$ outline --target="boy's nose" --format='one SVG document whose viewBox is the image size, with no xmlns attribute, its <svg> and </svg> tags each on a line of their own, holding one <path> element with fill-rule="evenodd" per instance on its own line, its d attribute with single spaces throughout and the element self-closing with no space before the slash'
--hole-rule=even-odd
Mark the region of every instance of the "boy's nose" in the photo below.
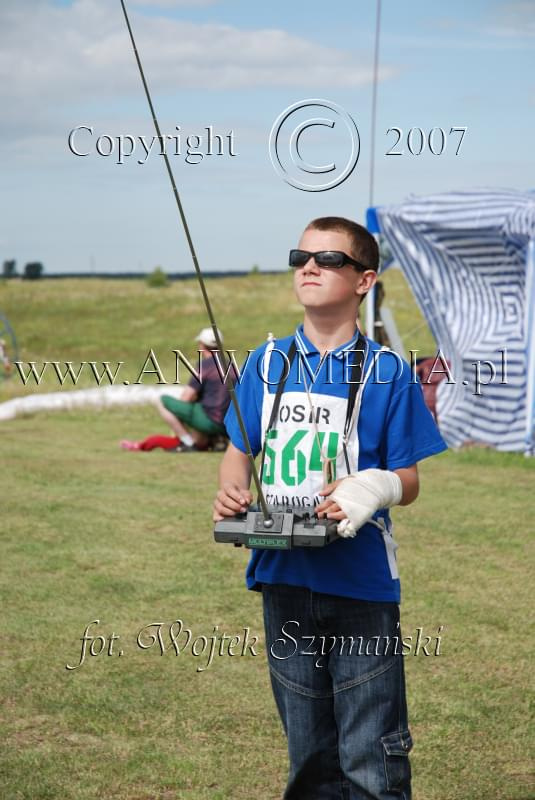
<svg viewBox="0 0 535 800">
<path fill-rule="evenodd" d="M 317 272 L 318 272 L 320 268 L 319 267 L 316 262 L 314 257 L 311 255 L 307 261 L 302 267 L 303 271 L 308 272 L 312 271 Z"/>
</svg>

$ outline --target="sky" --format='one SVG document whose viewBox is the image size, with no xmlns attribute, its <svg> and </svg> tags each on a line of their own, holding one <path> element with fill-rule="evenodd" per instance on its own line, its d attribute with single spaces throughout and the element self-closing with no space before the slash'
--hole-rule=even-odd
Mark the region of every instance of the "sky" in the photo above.
<svg viewBox="0 0 535 800">
<path fill-rule="evenodd" d="M 127 7 L 161 128 L 168 138 L 168 152 L 202 270 L 286 269 L 288 249 L 297 245 L 302 228 L 315 216 L 341 215 L 363 222 L 370 199 L 380 205 L 400 203 L 405 197 L 476 187 L 535 189 L 535 0 L 512 1 L 382 2 L 373 187 L 370 183 L 372 98 L 376 2 L 359 0 L 247 2 L 243 0 L 128 0 Z M 149 144 L 155 132 L 119 0 L 2 0 L 0 4 L 0 260 L 16 259 L 20 271 L 27 261 L 42 261 L 46 272 L 147 272 L 160 265 L 166 272 L 192 272 L 193 266 L 158 144 L 146 155 L 140 136 Z M 309 104 L 285 118 L 270 156 L 270 133 L 276 120 L 294 105 L 315 99 L 328 105 Z M 309 188 L 334 183 L 353 151 L 355 167 L 343 182 L 319 192 Z M 120 136 L 133 138 L 135 153 L 118 158 Z"/>
</svg>

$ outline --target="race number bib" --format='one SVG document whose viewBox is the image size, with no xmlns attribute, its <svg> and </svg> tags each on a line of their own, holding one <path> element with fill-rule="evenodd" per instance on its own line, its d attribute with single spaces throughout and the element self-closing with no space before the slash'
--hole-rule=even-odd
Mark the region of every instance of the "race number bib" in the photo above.
<svg viewBox="0 0 535 800">
<path fill-rule="evenodd" d="M 323 499 L 317 494 L 324 486 L 322 456 L 331 459 L 333 480 L 347 473 L 342 444 L 347 405 L 347 399 L 311 392 L 312 410 L 306 394 L 301 392 L 284 392 L 276 419 L 271 430 L 266 433 L 274 401 L 274 395 L 265 392 L 262 425 L 265 438 L 265 454 L 262 480 L 267 502 L 271 504 L 286 504 L 300 506 L 315 506 Z"/>
</svg>

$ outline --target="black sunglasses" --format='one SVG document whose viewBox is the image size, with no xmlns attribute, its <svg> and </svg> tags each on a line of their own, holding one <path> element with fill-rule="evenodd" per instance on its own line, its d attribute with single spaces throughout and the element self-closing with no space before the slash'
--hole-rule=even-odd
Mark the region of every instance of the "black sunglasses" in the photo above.
<svg viewBox="0 0 535 800">
<path fill-rule="evenodd" d="M 289 255 L 289 267 L 298 268 L 303 267 L 312 257 L 318 266 L 329 268 L 341 268 L 346 264 L 350 264 L 358 270 L 363 271 L 368 270 L 368 267 L 350 257 L 342 251 L 319 251 L 314 253 L 297 249 L 291 249 Z"/>
</svg>

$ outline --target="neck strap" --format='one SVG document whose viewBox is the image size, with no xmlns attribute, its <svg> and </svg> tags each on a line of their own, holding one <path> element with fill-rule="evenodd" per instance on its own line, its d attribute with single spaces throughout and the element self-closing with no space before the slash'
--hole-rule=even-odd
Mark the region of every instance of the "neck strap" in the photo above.
<svg viewBox="0 0 535 800">
<path fill-rule="evenodd" d="M 365 357 L 367 348 L 364 337 L 359 333 L 355 349 L 357 356 L 356 362 L 352 363 L 346 410 L 346 416 L 343 434 L 343 451 L 348 476 L 351 472 L 347 448 L 347 441 L 350 431 L 351 422 L 358 392 L 362 385 L 362 377 Z M 269 433 L 275 426 L 280 406 L 282 396 L 297 350 L 296 342 L 294 337 L 287 354 L 287 371 L 284 375 L 285 366 L 279 381 L 263 443 L 261 459 L 260 478 L 262 482 L 264 469 L 266 442 Z"/>
</svg>

